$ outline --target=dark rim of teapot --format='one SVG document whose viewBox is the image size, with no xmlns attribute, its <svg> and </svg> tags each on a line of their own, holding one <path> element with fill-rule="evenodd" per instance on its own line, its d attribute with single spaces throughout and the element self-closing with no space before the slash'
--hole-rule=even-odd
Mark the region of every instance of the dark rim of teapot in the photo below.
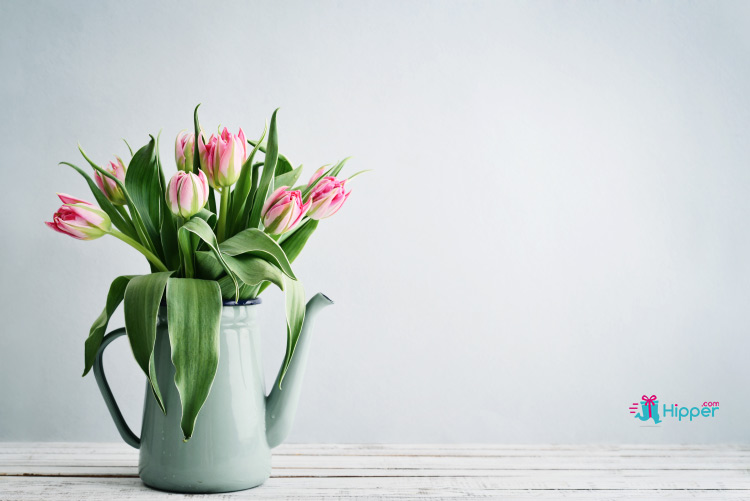
<svg viewBox="0 0 750 501">
<path fill-rule="evenodd" d="M 223 301 L 222 304 L 224 306 L 231 306 L 229 307 L 238 306 L 257 305 L 262 303 L 262 298 L 255 298 L 253 299 L 241 300 L 238 302 L 232 300 L 228 301 Z M 165 307 L 167 306 L 166 300 L 163 297 L 160 306 Z"/>
</svg>

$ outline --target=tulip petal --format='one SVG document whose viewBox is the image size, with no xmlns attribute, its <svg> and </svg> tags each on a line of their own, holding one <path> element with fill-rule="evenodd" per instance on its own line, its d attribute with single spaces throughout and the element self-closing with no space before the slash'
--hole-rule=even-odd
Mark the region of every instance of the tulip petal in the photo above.
<svg viewBox="0 0 750 501">
<path fill-rule="evenodd" d="M 65 204 L 74 204 L 79 203 L 91 205 L 89 202 L 79 199 L 63 193 L 57 193 L 57 194 L 61 201 Z"/>
</svg>

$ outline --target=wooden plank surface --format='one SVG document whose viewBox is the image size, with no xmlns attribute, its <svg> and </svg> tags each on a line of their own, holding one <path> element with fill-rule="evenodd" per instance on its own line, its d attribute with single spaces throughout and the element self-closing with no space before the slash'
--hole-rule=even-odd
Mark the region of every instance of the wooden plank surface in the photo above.
<svg viewBox="0 0 750 501">
<path fill-rule="evenodd" d="M 418 497 L 446 499 L 476 497 L 523 499 L 750 499 L 750 446 L 648 445 L 537 446 L 531 445 L 428 445 L 299 444 L 281 446 L 274 450 L 272 478 L 259 488 L 230 494 L 214 495 L 210 499 L 275 499 L 386 498 L 409 499 Z M 123 444 L 75 443 L 0 443 L 0 500 L 103 500 L 186 499 L 191 496 L 165 494 L 145 487 L 137 477 L 137 451 Z"/>
</svg>

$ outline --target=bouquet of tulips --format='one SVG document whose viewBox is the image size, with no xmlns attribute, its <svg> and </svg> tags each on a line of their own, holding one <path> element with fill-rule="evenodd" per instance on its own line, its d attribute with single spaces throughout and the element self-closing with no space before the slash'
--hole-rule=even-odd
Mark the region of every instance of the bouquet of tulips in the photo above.
<svg viewBox="0 0 750 501">
<path fill-rule="evenodd" d="M 290 267 L 322 220 L 336 213 L 349 197 L 348 180 L 338 178 L 346 160 L 318 169 L 306 184 L 296 185 L 303 166 L 295 168 L 278 150 L 276 111 L 258 141 L 247 140 L 241 128 L 236 136 L 226 129 L 208 138 L 199 125 L 197 106 L 194 115 L 194 133 L 181 132 L 176 139 L 175 158 L 178 170 L 167 183 L 160 160 L 157 136 L 133 154 L 128 164 L 118 157 L 106 167 L 99 166 L 79 147 L 82 155 L 94 170 L 94 180 L 78 166 L 63 161 L 83 176 L 100 207 L 68 195 L 58 194 L 63 204 L 47 225 L 54 230 L 81 240 L 91 240 L 111 234 L 140 252 L 150 262 L 151 274 L 117 277 L 111 285 L 104 309 L 92 326 L 85 344 L 85 375 L 90 371 L 112 314 L 123 301 L 126 331 L 135 359 L 147 377 L 158 404 L 165 410 L 156 378 L 153 356 L 158 308 L 167 304 L 168 330 L 182 408 L 181 426 L 186 440 L 191 437 L 198 414 L 209 393 L 218 366 L 219 324 L 223 302 L 236 305 L 257 297 L 271 283 L 284 290 L 287 325 L 287 346 L 280 384 L 293 355 L 304 320 L 305 306 L 303 286 Z"/>
</svg>

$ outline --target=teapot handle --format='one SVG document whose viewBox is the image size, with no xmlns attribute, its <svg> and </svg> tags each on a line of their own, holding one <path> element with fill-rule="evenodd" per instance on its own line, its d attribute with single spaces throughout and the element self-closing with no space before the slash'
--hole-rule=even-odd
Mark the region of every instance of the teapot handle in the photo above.
<svg viewBox="0 0 750 501">
<path fill-rule="evenodd" d="M 139 450 L 141 442 L 140 438 L 134 434 L 127 424 L 115 400 L 115 398 L 109 386 L 104 372 L 103 363 L 103 353 L 106 347 L 113 341 L 126 333 L 125 328 L 119 328 L 106 335 L 103 339 L 97 353 L 93 367 L 93 371 L 100 391 L 112 418 L 121 436 L 126 443 Z"/>
</svg>

